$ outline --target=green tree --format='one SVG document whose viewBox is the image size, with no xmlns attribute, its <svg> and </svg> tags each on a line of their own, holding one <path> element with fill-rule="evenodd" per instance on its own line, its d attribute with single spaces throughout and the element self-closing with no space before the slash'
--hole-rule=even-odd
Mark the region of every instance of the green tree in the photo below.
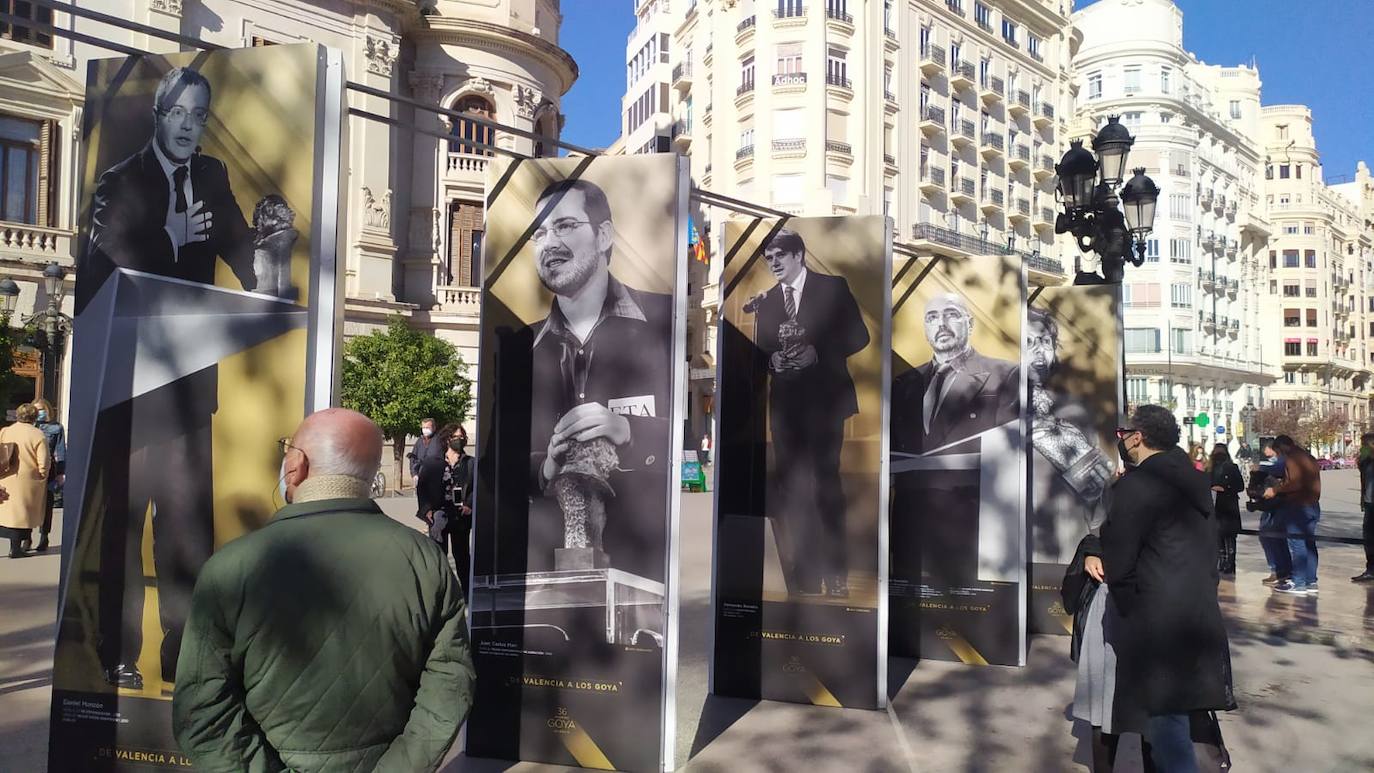
<svg viewBox="0 0 1374 773">
<path fill-rule="evenodd" d="M 402 478 L 402 463 L 407 435 L 417 431 L 423 418 L 433 418 L 439 426 L 464 421 L 470 404 L 470 381 L 466 376 L 467 368 L 455 346 L 429 333 L 410 328 L 401 316 L 392 316 L 388 320 L 386 329 L 348 340 L 343 354 L 342 401 L 344 406 L 369 416 L 381 429 L 393 447 L 394 464 L 392 480 L 399 491 Z"/>
<path fill-rule="evenodd" d="M 10 323 L 10 316 L 6 314 L 0 314 L 0 411 L 4 411 L 9 405 L 9 397 L 18 380 L 13 371 L 15 360 L 15 354 L 17 347 L 23 343 L 26 337 L 26 331 L 21 328 L 11 328 Z"/>
</svg>

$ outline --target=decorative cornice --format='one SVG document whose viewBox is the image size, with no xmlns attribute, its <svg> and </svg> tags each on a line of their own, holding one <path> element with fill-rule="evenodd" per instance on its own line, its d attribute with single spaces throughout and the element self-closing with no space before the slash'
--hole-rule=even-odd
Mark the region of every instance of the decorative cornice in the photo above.
<svg viewBox="0 0 1374 773">
<path fill-rule="evenodd" d="M 386 77 L 391 77 L 399 52 L 399 41 L 367 34 L 365 40 L 365 55 L 368 63 L 367 68 L 369 72 Z"/>
<path fill-rule="evenodd" d="M 415 40 L 468 46 L 491 52 L 534 56 L 558 75 L 561 82 L 557 84 L 558 95 L 566 93 L 578 76 L 579 70 L 575 61 L 566 51 L 542 38 L 507 26 L 474 20 L 441 16 L 425 16 L 422 27 L 416 29 L 409 37 Z"/>
</svg>

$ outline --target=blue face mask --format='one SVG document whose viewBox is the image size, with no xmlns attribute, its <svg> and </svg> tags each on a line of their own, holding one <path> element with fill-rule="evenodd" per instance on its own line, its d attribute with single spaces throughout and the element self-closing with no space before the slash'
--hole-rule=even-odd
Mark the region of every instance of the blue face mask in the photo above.
<svg viewBox="0 0 1374 773">
<path fill-rule="evenodd" d="M 37 414 L 37 421 L 43 422 L 47 420 L 48 414 L 46 410 L 39 410 Z"/>
</svg>

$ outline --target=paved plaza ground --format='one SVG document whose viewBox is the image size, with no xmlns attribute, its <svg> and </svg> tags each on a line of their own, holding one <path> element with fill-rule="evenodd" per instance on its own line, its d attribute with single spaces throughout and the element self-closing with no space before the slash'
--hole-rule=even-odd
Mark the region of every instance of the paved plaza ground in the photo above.
<svg viewBox="0 0 1374 773">
<path fill-rule="evenodd" d="M 711 534 L 711 495 L 684 496 L 683 521 L 681 648 L 678 709 L 678 765 L 692 773 L 751 771 L 904 771 L 908 773 L 1075 773 L 1088 770 L 1086 749 L 1068 716 L 1075 678 L 1064 637 L 1034 636 L 1026 668 L 972 667 L 946 663 L 891 660 L 889 671 L 890 710 L 875 712 L 717 698 L 706 696 Z M 1259 583 L 1267 571 L 1255 537 L 1241 536 L 1238 577 L 1221 583 L 1221 595 L 1231 634 L 1236 690 L 1242 708 L 1221 718 L 1236 772 L 1355 773 L 1374 769 L 1374 589 L 1347 580 L 1362 567 L 1359 546 L 1322 545 L 1319 598 L 1273 595 Z M 57 551 L 0 564 L 0 771 L 41 773 L 45 767 L 58 564 Z M 1325 471 L 1321 533 L 1358 538 L 1360 527 L 1354 470 Z M 563 770 L 555 767 L 464 758 L 455 751 L 442 769 L 447 773 Z M 388 514 L 412 524 L 413 500 L 396 498 L 383 501 Z M 1128 741 L 1122 757 L 1132 759 L 1135 746 Z"/>
</svg>

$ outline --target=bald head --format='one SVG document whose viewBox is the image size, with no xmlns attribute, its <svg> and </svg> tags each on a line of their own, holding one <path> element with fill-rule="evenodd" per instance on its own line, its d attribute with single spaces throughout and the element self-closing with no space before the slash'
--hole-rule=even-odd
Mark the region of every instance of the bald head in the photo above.
<svg viewBox="0 0 1374 773">
<path fill-rule="evenodd" d="M 293 436 L 283 466 L 288 502 L 292 499 L 295 488 L 307 479 L 328 476 L 343 476 L 370 484 L 378 469 L 383 443 L 383 434 L 374 422 L 359 412 L 342 408 L 327 408 L 312 414 L 303 421 Z"/>
<path fill-rule="evenodd" d="M 931 298 L 926 305 L 924 316 L 924 329 L 928 341 L 935 353 L 937 359 L 942 361 L 959 355 L 969 347 L 970 335 L 973 328 L 973 319 L 962 296 L 954 293 L 942 293 Z"/>
</svg>

